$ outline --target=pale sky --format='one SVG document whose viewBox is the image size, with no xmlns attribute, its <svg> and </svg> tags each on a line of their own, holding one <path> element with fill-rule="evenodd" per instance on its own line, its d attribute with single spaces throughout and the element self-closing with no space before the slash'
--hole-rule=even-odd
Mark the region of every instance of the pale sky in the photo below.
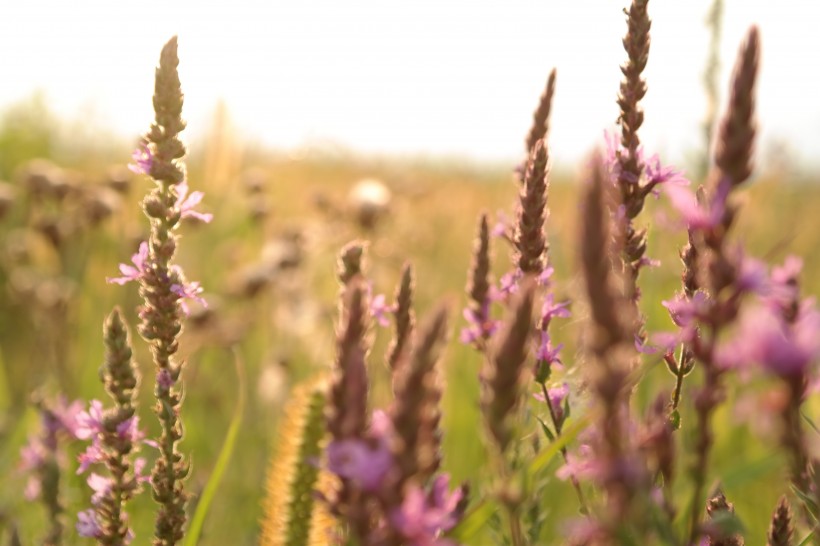
<svg viewBox="0 0 820 546">
<path fill-rule="evenodd" d="M 615 99 L 625 53 L 621 46 L 626 0 L 460 0 L 268 1 L 146 0 L 126 3 L 113 0 L 0 0 L 0 108 L 42 89 L 58 114 L 73 119 L 90 110 L 100 123 L 127 137 L 139 135 L 150 124 L 153 73 L 162 44 L 172 35 L 179 34 L 182 79 L 190 140 L 205 130 L 217 100 L 225 99 L 233 122 L 243 135 L 288 150 L 331 142 L 365 153 L 434 154 L 493 161 L 519 158 L 534 109 L 551 67 L 559 69 L 551 140 L 553 157 L 560 162 L 575 162 L 600 141 L 603 129 L 612 128 L 617 114 Z M 724 96 L 732 64 L 743 35 L 752 23 L 760 25 L 763 51 L 758 103 L 763 142 L 786 140 L 802 159 L 820 164 L 820 3 L 815 0 L 727 0 L 722 44 Z M 653 23 L 643 137 L 647 149 L 675 162 L 699 145 L 698 125 L 705 108 L 701 80 L 708 38 L 703 21 L 711 0 L 651 0 L 649 8 Z"/>
</svg>

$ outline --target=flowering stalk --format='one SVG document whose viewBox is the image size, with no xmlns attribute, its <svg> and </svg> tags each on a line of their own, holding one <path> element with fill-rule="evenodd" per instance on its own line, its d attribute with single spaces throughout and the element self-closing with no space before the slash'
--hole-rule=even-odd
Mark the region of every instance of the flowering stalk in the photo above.
<svg viewBox="0 0 820 546">
<path fill-rule="evenodd" d="M 79 401 L 69 404 L 61 397 L 56 404 L 48 404 L 36 398 L 35 403 L 40 413 L 42 431 L 40 435 L 31 437 L 21 451 L 21 470 L 31 473 L 23 495 L 29 500 L 39 499 L 46 509 L 48 517 L 48 531 L 42 543 L 50 546 L 57 546 L 62 543 L 64 526 L 63 515 L 65 511 L 60 492 L 61 473 L 60 462 L 62 455 L 59 445 L 60 438 L 66 435 L 72 437 L 76 435 L 77 417 L 83 408 Z"/>
<path fill-rule="evenodd" d="M 540 98 L 538 106 L 533 115 L 533 122 L 525 142 L 526 150 L 528 157 L 532 151 L 536 143 L 540 140 L 546 141 L 549 133 L 550 117 L 552 106 L 552 102 L 555 90 L 556 78 L 556 70 L 554 67 L 549 74 L 545 89 Z"/>
<path fill-rule="evenodd" d="M 689 217 L 689 226 L 693 238 L 702 244 L 709 254 L 707 287 L 710 299 L 693 298 L 690 304 L 700 323 L 698 330 L 693 329 L 694 323 L 690 323 L 686 341 L 691 342 L 694 355 L 704 366 L 704 385 L 696 397 L 697 428 L 696 457 L 693 467 L 694 493 L 691 518 L 690 541 L 694 542 L 699 534 L 699 506 L 705 485 L 709 454 L 713 441 L 710 418 L 722 398 L 721 378 L 726 368 L 720 366 L 716 348 L 719 335 L 738 314 L 741 295 L 748 290 L 741 276 L 742 254 L 729 252 L 725 244 L 726 235 L 735 215 L 726 204 L 731 189 L 744 182 L 751 173 L 751 155 L 755 131 L 753 119 L 754 91 L 758 65 L 759 45 L 757 29 L 752 27 L 741 50 L 734 74 L 729 107 L 720 129 L 716 155 L 717 170 L 714 180 L 707 223 Z"/>
<path fill-rule="evenodd" d="M 139 372 L 132 358 L 128 332 L 118 309 L 114 309 L 104 324 L 105 360 L 100 372 L 107 391 L 116 404 L 113 408 L 104 411 L 101 402 L 92 401 L 90 411 L 81 413 L 78 417 L 77 438 L 91 440 L 91 444 L 80 457 L 80 472 L 86 471 L 91 464 L 104 463 L 108 470 L 109 478 L 93 473 L 89 476 L 88 482 L 95 492 L 92 498 L 93 508 L 80 513 L 77 528 L 80 536 L 95 537 L 101 545 L 121 546 L 130 543 L 133 537 L 124 508 L 127 501 L 140 491 L 142 482 L 148 481 L 148 477 L 142 474 L 145 464 L 145 459 L 133 459 L 134 453 L 138 451 L 138 442 L 144 437 L 138 427 L 139 419 L 135 411 L 136 390 L 139 382 Z"/>
<path fill-rule="evenodd" d="M 791 509 L 787 497 L 783 496 L 779 501 L 773 515 L 767 535 L 767 546 L 791 546 L 794 531 L 793 526 Z"/>
<path fill-rule="evenodd" d="M 388 351 L 387 361 L 390 368 L 393 372 L 393 378 L 397 377 L 396 371 L 404 353 L 409 349 L 412 342 L 412 337 L 415 326 L 415 316 L 413 310 L 413 297 L 415 289 L 412 266 L 408 263 L 403 267 L 401 281 L 396 293 L 393 313 L 395 320 L 395 332 Z"/>
<path fill-rule="evenodd" d="M 646 230 L 635 230 L 632 222 L 642 210 L 645 198 L 651 190 L 650 185 L 641 186 L 641 179 L 644 169 L 643 159 L 640 152 L 640 142 L 638 131 L 644 120 L 644 114 L 639 104 L 648 89 L 641 75 L 648 61 L 650 41 L 649 33 L 651 25 L 647 10 L 648 0 L 633 0 L 627 14 L 628 31 L 622 42 L 628 57 L 627 63 L 620 68 L 625 78 L 621 81 L 619 95 L 617 101 L 620 108 L 619 122 L 621 129 L 621 150 L 617 153 L 618 171 L 618 184 L 625 213 L 623 256 L 626 269 L 626 291 L 629 298 L 638 301 L 637 279 L 641 262 L 646 249 Z"/>
<path fill-rule="evenodd" d="M 173 263 L 178 241 L 177 230 L 182 219 L 191 216 L 207 223 L 212 217 L 192 210 L 202 198 L 202 192 L 188 193 L 184 163 L 185 148 L 178 135 L 186 126 L 181 117 L 183 98 L 178 73 L 177 40 L 175 36 L 163 47 L 156 73 L 154 98 L 155 120 L 133 157 L 132 171 L 151 176 L 156 185 L 143 202 L 143 209 L 150 222 L 150 237 L 132 258 L 133 265 L 120 265 L 121 277 L 107 279 L 115 283 L 138 282 L 144 303 L 139 310 L 141 335 L 150 345 L 157 374 L 154 393 L 157 400 L 155 407 L 162 429 L 158 444 L 160 453 L 152 471 L 153 498 L 161 505 L 156 518 L 154 545 L 159 546 L 172 546 L 182 539 L 186 518 L 185 507 L 187 496 L 182 485 L 189 472 L 189 465 L 177 448 L 183 434 L 180 412 L 182 401 L 182 388 L 179 383 L 183 365 L 176 357 L 183 316 L 189 310 L 185 300 L 194 299 L 205 305 L 198 282 L 186 282 L 182 269 Z"/>
</svg>

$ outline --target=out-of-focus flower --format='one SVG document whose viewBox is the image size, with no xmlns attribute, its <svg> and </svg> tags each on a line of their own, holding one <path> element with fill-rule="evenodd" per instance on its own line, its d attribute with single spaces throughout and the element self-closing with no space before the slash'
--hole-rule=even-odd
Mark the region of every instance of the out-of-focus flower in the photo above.
<svg viewBox="0 0 820 546">
<path fill-rule="evenodd" d="M 564 419 L 564 403 L 569 395 L 569 385 L 566 383 L 561 384 L 563 385 L 547 389 L 547 395 L 549 398 L 549 402 L 556 419 L 560 423 L 562 423 Z M 546 403 L 546 399 L 542 393 L 537 392 L 533 395 L 536 400 Z"/>
<path fill-rule="evenodd" d="M 137 174 L 142 174 L 149 175 L 152 167 L 154 158 L 153 153 L 150 148 L 146 143 L 141 143 L 134 151 L 132 154 L 132 163 L 127 166 L 133 172 Z"/>
<path fill-rule="evenodd" d="M 517 292 L 519 287 L 519 282 L 523 275 L 520 268 L 505 274 L 500 278 L 498 287 L 493 286 L 490 290 L 490 299 L 493 301 L 507 301 L 511 295 Z"/>
<path fill-rule="evenodd" d="M 780 314 L 767 307 L 759 306 L 745 311 L 741 317 L 739 327 L 733 338 L 718 346 L 716 359 L 725 367 L 746 367 L 756 363 L 772 374 L 783 377 L 791 377 L 806 374 L 810 364 L 820 359 L 820 313 L 814 307 L 812 301 L 808 300 L 803 303 L 794 323 L 787 323 Z"/>
<path fill-rule="evenodd" d="M 91 499 L 92 504 L 96 506 L 108 493 L 114 483 L 112 479 L 92 472 L 87 479 L 87 483 L 94 492 Z"/>
<path fill-rule="evenodd" d="M 389 516 L 391 524 L 403 537 L 409 546 L 455 546 L 455 542 L 442 538 L 443 533 L 453 528 L 458 522 L 460 515 L 458 507 L 463 497 L 463 490 L 459 488 L 451 492 L 449 490 L 449 476 L 441 475 L 434 480 L 430 492 L 426 495 L 420 487 L 414 485 L 408 490 L 400 507 L 393 510 Z"/>
<path fill-rule="evenodd" d="M 390 323 L 389 318 L 389 314 L 393 313 L 396 309 L 395 305 L 390 305 L 386 304 L 386 298 L 384 294 L 379 294 L 372 298 L 370 305 L 370 314 L 380 326 L 385 327 L 389 326 Z"/>
<path fill-rule="evenodd" d="M 383 486 L 385 478 L 393 466 L 393 457 L 390 450 L 389 439 L 391 432 L 391 424 L 388 416 L 382 411 L 376 411 L 373 415 L 368 438 L 353 438 L 331 442 L 327 449 L 328 467 L 330 471 L 339 476 L 350 480 L 364 491 L 373 492 L 377 491 Z"/>
<path fill-rule="evenodd" d="M 562 367 L 562 363 L 559 357 L 559 353 L 563 347 L 563 343 L 553 347 L 549 333 L 545 331 L 540 331 L 540 340 L 535 352 L 535 356 L 538 361 L 549 363 L 552 366 Z"/>
<path fill-rule="evenodd" d="M 644 174 L 647 180 L 647 184 L 653 186 L 661 185 L 690 186 L 690 181 L 683 175 L 683 171 L 678 170 L 671 166 L 663 166 L 658 155 L 654 154 L 648 158 L 644 159 Z M 660 194 L 655 188 L 651 191 L 656 197 Z"/>
<path fill-rule="evenodd" d="M 90 439 L 100 433 L 104 432 L 103 421 L 103 404 L 98 400 L 92 400 L 89 405 L 89 410 L 81 412 L 77 418 L 77 426 L 75 434 L 78 439 L 85 440 Z"/>
<path fill-rule="evenodd" d="M 200 212 L 193 210 L 201 201 L 205 194 L 200 191 L 195 191 L 188 195 L 189 187 L 186 180 L 180 183 L 176 185 L 177 197 L 176 205 L 180 212 L 180 218 L 192 218 L 207 223 L 211 222 L 213 218 L 213 214 Z"/>
<path fill-rule="evenodd" d="M 76 526 L 76 530 L 81 537 L 96 538 L 100 537 L 102 534 L 102 529 L 97 518 L 96 513 L 94 509 L 88 509 L 78 513 L 78 520 Z"/>
<path fill-rule="evenodd" d="M 119 269 L 123 276 L 112 278 L 110 277 L 106 278 L 106 282 L 122 285 L 132 281 L 137 281 L 145 274 L 149 251 L 148 242 L 142 242 L 137 253 L 132 256 L 132 260 L 133 266 L 125 264 L 120 264 Z"/>
<path fill-rule="evenodd" d="M 188 315 L 190 310 L 185 300 L 189 299 L 199 302 L 203 307 L 207 307 L 207 301 L 199 295 L 204 291 L 199 282 L 194 281 L 189 283 L 179 284 L 172 284 L 169 289 L 180 298 L 180 306 L 185 314 Z"/>
<path fill-rule="evenodd" d="M 85 451 L 78 456 L 78 462 L 80 463 L 76 473 L 81 474 L 87 471 L 90 466 L 104 461 L 105 453 L 101 448 L 99 442 L 95 440 L 87 447 Z"/>
<path fill-rule="evenodd" d="M 541 321 L 544 323 L 549 323 L 554 318 L 567 318 L 570 316 L 570 312 L 568 308 L 569 302 L 565 302 L 555 303 L 553 294 L 551 292 L 545 296 L 541 311 Z"/>
<path fill-rule="evenodd" d="M 510 238 L 513 231 L 512 222 L 511 218 L 503 211 L 499 210 L 496 214 L 496 222 L 491 231 L 491 235 L 498 237 Z"/>
<path fill-rule="evenodd" d="M 726 209 L 726 201 L 732 186 L 730 179 L 723 179 L 717 186 L 716 190 L 710 201 L 702 204 L 698 203 L 697 197 L 689 189 L 679 185 L 666 185 L 665 191 L 673 206 L 678 212 L 689 229 L 700 230 L 711 230 L 721 223 Z"/>
<path fill-rule="evenodd" d="M 480 317 L 473 309 L 468 308 L 464 310 L 463 315 L 469 325 L 461 330 L 460 337 L 460 342 L 467 344 L 475 344 L 481 340 L 490 338 L 499 327 L 500 321 L 489 318 L 489 302 L 486 302 Z"/>
</svg>

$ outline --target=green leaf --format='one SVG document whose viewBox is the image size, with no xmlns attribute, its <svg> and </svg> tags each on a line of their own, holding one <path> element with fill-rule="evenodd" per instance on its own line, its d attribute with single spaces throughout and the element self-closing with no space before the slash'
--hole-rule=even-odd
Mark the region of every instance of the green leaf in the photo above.
<svg viewBox="0 0 820 546">
<path fill-rule="evenodd" d="M 468 543 L 488 522 L 496 511 L 496 506 L 491 502 L 485 499 L 480 502 L 456 527 L 447 534 L 448 537 L 452 538 L 461 543 Z"/>
<path fill-rule="evenodd" d="M 536 475 L 551 462 L 554 457 L 560 453 L 560 450 L 574 440 L 589 424 L 589 416 L 582 416 L 568 427 L 564 429 L 561 435 L 544 450 L 537 455 L 530 464 L 527 472 L 530 479 Z"/>
<path fill-rule="evenodd" d="M 555 441 L 555 437 L 553 433 L 548 426 L 540 417 L 536 416 L 536 418 L 540 424 L 542 429 L 544 433 L 550 441 L 550 442 L 554 442 Z"/>
<path fill-rule="evenodd" d="M 812 531 L 797 545 L 800 546 L 804 546 L 808 544 L 813 537 L 814 535 L 814 531 Z"/>
<path fill-rule="evenodd" d="M 195 546 L 198 542 L 208 511 L 233 453 L 242 419 L 245 402 L 246 390 L 244 366 L 237 350 L 234 348 L 234 360 L 237 376 L 237 385 L 238 397 L 232 418 L 215 466 L 198 503 L 189 528 L 184 539 L 183 546 Z"/>
</svg>

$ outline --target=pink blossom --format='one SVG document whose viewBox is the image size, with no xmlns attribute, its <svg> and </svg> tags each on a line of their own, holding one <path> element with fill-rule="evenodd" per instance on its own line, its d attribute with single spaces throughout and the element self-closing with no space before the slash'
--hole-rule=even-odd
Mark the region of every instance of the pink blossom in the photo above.
<svg viewBox="0 0 820 546">
<path fill-rule="evenodd" d="M 503 275 L 499 281 L 499 287 L 491 286 L 490 299 L 494 301 L 506 301 L 510 296 L 518 291 L 518 284 L 523 275 L 522 271 L 519 269 L 514 270 Z"/>
<path fill-rule="evenodd" d="M 557 303 L 554 302 L 554 294 L 550 293 L 545 296 L 541 310 L 541 321 L 547 325 L 553 318 L 567 318 L 570 316 L 570 312 L 568 308 L 569 304 L 568 301 Z"/>
<path fill-rule="evenodd" d="M 186 180 L 176 185 L 177 197 L 176 205 L 180 212 L 180 218 L 193 218 L 201 221 L 205 223 L 211 222 L 213 218 L 213 214 L 200 212 L 193 210 L 201 201 L 205 194 L 200 191 L 195 191 L 188 195 L 189 187 Z"/>
<path fill-rule="evenodd" d="M 151 474 L 145 472 L 147 463 L 146 459 L 142 457 L 135 458 L 133 470 L 135 478 L 138 484 L 143 483 L 150 483 L 151 479 Z"/>
<path fill-rule="evenodd" d="M 190 310 L 185 300 L 188 299 L 194 300 L 200 303 L 203 307 L 207 307 L 207 301 L 199 295 L 204 291 L 199 282 L 189 282 L 191 283 L 180 284 L 176 283 L 171 285 L 170 290 L 180 298 L 180 306 L 185 315 L 189 314 Z"/>
<path fill-rule="evenodd" d="M 85 451 L 78 456 L 78 462 L 80 463 L 76 473 L 81 474 L 87 471 L 90 466 L 104 461 L 105 454 L 96 438 L 86 449 Z"/>
<path fill-rule="evenodd" d="M 409 546 L 446 546 L 456 544 L 440 535 L 453 528 L 458 522 L 460 515 L 458 508 L 463 496 L 463 490 L 459 488 L 450 493 L 449 488 L 449 477 L 445 475 L 439 475 L 434 481 L 428 495 L 419 487 L 414 485 L 409 488 L 400 507 L 393 510 L 389 515 L 390 523 L 403 537 Z"/>
<path fill-rule="evenodd" d="M 536 281 L 539 286 L 549 286 L 550 281 L 554 273 L 554 268 L 551 266 L 546 266 L 537 277 Z"/>
<path fill-rule="evenodd" d="M 569 395 L 569 386 L 566 382 L 559 386 L 547 389 L 547 394 L 549 398 L 549 403 L 558 423 L 563 422 L 564 418 L 564 403 Z M 533 393 L 533 397 L 540 402 L 547 403 L 543 393 Z"/>
<path fill-rule="evenodd" d="M 654 187 L 660 184 L 682 186 L 690 186 L 690 181 L 683 175 L 683 171 L 678 170 L 673 167 L 661 165 L 659 155 L 655 154 L 644 160 L 644 173 L 647 180 L 647 184 Z M 653 194 L 657 197 L 660 193 L 653 189 Z"/>
<path fill-rule="evenodd" d="M 369 437 L 364 439 L 354 438 L 332 441 L 327 449 L 328 467 L 332 472 L 341 477 L 351 480 L 365 491 L 372 492 L 378 491 L 383 485 L 384 480 L 393 465 L 393 458 L 390 450 L 389 441 L 392 424 L 384 412 L 374 412 Z"/>
<path fill-rule="evenodd" d="M 132 154 L 133 163 L 128 165 L 129 170 L 137 174 L 142 174 L 149 175 L 152 168 L 154 156 L 152 151 L 148 144 L 143 142 L 136 148 Z"/>
<path fill-rule="evenodd" d="M 726 207 L 726 200 L 731 189 L 731 183 L 728 179 L 724 179 L 718 185 L 715 193 L 709 202 L 702 204 L 698 203 L 697 196 L 687 188 L 677 185 L 665 185 L 665 192 L 689 229 L 698 230 L 711 230 L 721 223 Z"/>
<path fill-rule="evenodd" d="M 709 305 L 708 296 L 703 292 L 697 291 L 690 299 L 683 295 L 678 295 L 675 299 L 662 301 L 662 305 L 667 308 L 672 319 L 675 324 L 680 327 L 685 328 L 693 327 L 695 321 L 704 317 L 709 311 Z"/>
<path fill-rule="evenodd" d="M 127 439 L 132 443 L 138 443 L 145 436 L 144 432 L 139 429 L 139 417 L 135 415 L 118 424 L 116 429 L 117 435 L 122 439 Z"/>
<path fill-rule="evenodd" d="M 35 438 L 31 438 L 27 444 L 21 448 L 20 453 L 21 460 L 20 469 L 24 471 L 30 471 L 39 468 L 45 461 L 47 455 L 46 450 L 41 441 Z"/>
<path fill-rule="evenodd" d="M 491 231 L 491 235 L 498 237 L 505 237 L 509 238 L 512 231 L 512 223 L 510 217 L 503 211 L 499 210 L 496 214 L 496 223 Z"/>
<path fill-rule="evenodd" d="M 145 273 L 147 269 L 147 263 L 149 255 L 149 247 L 147 242 L 142 242 L 137 253 L 132 256 L 132 260 L 133 266 L 125 264 L 120 264 L 119 269 L 123 276 L 122 277 L 106 278 L 106 282 L 111 283 L 115 283 L 121 285 L 131 281 L 138 281 Z"/>
<path fill-rule="evenodd" d="M 820 359 L 820 313 L 808 301 L 801 309 L 794 323 L 788 323 L 777 313 L 766 307 L 755 307 L 743 313 L 738 330 L 733 338 L 718 347 L 718 355 L 722 364 L 727 367 L 743 367 L 753 363 L 759 364 L 767 371 L 781 377 L 789 377 L 806 374 L 808 365 Z"/>
<path fill-rule="evenodd" d="M 385 327 L 389 326 L 390 323 L 388 315 L 391 313 L 395 312 L 395 305 L 386 305 L 386 298 L 384 294 L 380 294 L 371 299 L 370 306 L 370 314 L 380 326 Z"/>
<path fill-rule="evenodd" d="M 98 400 L 92 400 L 89 406 L 89 410 L 81 412 L 77 418 L 77 425 L 75 434 L 78 439 L 87 440 L 104 431 L 103 421 L 104 417 L 103 412 L 103 404 Z"/>
<path fill-rule="evenodd" d="M 549 333 L 542 330 L 540 333 L 540 341 L 535 352 L 535 356 L 538 361 L 549 363 L 551 365 L 561 367 L 562 363 L 559 357 L 559 354 L 564 344 L 558 344 L 557 346 L 553 347 Z"/>
<path fill-rule="evenodd" d="M 99 538 L 102 534 L 102 529 L 97 518 L 96 513 L 94 509 L 88 509 L 78 513 L 78 521 L 76 525 L 76 529 L 79 535 L 83 537 L 94 538 Z"/>
<path fill-rule="evenodd" d="M 94 492 L 91 499 L 93 505 L 98 505 L 102 498 L 109 493 L 113 484 L 113 479 L 99 475 L 95 473 L 91 473 L 87 479 L 87 483 Z"/>
<path fill-rule="evenodd" d="M 475 344 L 482 340 L 489 339 L 499 327 L 500 321 L 489 318 L 489 301 L 484 305 L 484 309 L 480 316 L 473 310 L 469 308 L 464 310 L 463 315 L 469 325 L 461 330 L 460 341 L 466 344 Z"/>
</svg>

